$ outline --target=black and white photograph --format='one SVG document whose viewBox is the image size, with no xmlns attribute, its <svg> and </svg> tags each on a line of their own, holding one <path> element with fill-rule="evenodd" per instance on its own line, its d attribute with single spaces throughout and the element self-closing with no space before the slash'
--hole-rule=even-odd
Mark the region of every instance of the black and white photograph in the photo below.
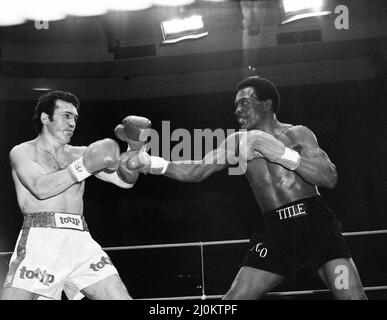
<svg viewBox="0 0 387 320">
<path fill-rule="evenodd" d="M 387 300 L 387 1 L 381 0 L 59 0 L 1 0 L 0 5 L 0 143 L 1 174 L 0 187 L 0 300 L 60 300 L 65 304 L 83 300 L 132 300 L 133 307 L 141 299 L 141 319 L 198 319 L 202 318 L 237 319 L 244 307 L 272 301 L 271 305 L 291 304 L 301 300 Z"/>
</svg>

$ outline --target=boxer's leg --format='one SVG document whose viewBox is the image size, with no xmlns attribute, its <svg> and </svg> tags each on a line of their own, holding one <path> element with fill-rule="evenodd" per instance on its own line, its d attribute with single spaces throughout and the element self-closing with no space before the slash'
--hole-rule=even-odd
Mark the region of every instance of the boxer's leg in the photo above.
<svg viewBox="0 0 387 320">
<path fill-rule="evenodd" d="M 367 297 L 364 291 L 359 274 L 355 265 L 351 258 L 339 258 L 327 262 L 318 270 L 318 274 L 320 277 L 327 285 L 330 288 L 335 299 L 342 300 L 367 300 Z"/>
<path fill-rule="evenodd" d="M 37 300 L 39 297 L 39 295 L 32 292 L 27 291 L 23 289 L 11 287 L 6 287 L 8 288 L 5 288 L 1 297 L 1 300 Z"/>
<path fill-rule="evenodd" d="M 243 266 L 240 270 L 237 275 L 230 289 L 223 298 L 225 300 L 249 300 L 258 299 L 280 283 L 284 278 L 283 276 L 277 274 L 262 270 L 250 267 Z"/>
<path fill-rule="evenodd" d="M 84 294 L 88 299 L 97 300 L 128 300 L 132 299 L 129 294 L 119 275 L 115 274 L 107 277 L 81 290 L 82 294 Z"/>
</svg>

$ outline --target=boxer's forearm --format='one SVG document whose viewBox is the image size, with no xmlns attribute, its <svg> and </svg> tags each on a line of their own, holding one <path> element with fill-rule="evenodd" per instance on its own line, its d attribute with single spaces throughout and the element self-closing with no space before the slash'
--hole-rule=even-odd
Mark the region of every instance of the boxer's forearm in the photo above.
<svg viewBox="0 0 387 320">
<path fill-rule="evenodd" d="M 98 174 L 94 175 L 101 180 L 106 182 L 111 183 L 121 188 L 128 189 L 132 188 L 136 182 L 138 177 L 138 173 L 133 175 L 131 179 L 127 177 L 122 177 L 118 174 L 117 170 L 116 172 L 111 173 L 103 172 L 99 172 Z"/>
<path fill-rule="evenodd" d="M 337 183 L 338 177 L 337 173 L 336 168 L 331 162 L 325 159 L 317 158 L 310 158 L 301 157 L 301 160 L 296 170 L 297 173 L 305 180 L 311 184 L 321 187 L 330 188 L 334 188 Z"/>
<path fill-rule="evenodd" d="M 72 174 L 69 168 L 67 168 L 62 170 L 39 177 L 34 179 L 32 183 L 29 187 L 30 192 L 37 198 L 41 200 L 47 199 L 60 194 L 72 186 L 75 182 Z"/>
<path fill-rule="evenodd" d="M 177 180 L 187 182 L 196 182 L 200 181 L 201 175 L 202 177 L 203 170 L 201 170 L 201 165 L 202 164 L 193 162 L 191 163 L 190 163 L 169 162 L 168 165 L 166 172 L 164 174 L 166 177 Z"/>
<path fill-rule="evenodd" d="M 169 178 L 185 182 L 201 182 L 213 173 L 218 171 L 224 168 L 224 165 L 209 164 L 205 164 L 201 161 L 192 161 L 191 163 L 171 162 L 169 163 L 166 172 L 163 174 Z"/>
</svg>

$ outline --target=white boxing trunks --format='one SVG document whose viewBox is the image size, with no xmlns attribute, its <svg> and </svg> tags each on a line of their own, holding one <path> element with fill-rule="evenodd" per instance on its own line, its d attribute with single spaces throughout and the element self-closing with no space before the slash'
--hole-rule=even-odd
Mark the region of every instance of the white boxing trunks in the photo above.
<svg viewBox="0 0 387 320">
<path fill-rule="evenodd" d="M 48 298 L 60 300 L 63 290 L 70 299 L 79 296 L 79 291 L 107 277 L 118 273 L 108 256 L 91 236 L 88 230 L 87 225 L 83 217 L 75 214 L 47 212 L 38 212 L 24 215 L 24 223 L 17 240 L 16 246 L 10 261 L 9 268 L 4 287 L 11 287 L 20 288 Z"/>
</svg>

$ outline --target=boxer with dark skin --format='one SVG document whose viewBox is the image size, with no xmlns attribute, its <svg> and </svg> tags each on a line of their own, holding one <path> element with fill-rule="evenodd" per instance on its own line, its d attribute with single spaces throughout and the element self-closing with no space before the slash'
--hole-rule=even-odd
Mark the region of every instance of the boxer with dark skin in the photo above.
<svg viewBox="0 0 387 320">
<path fill-rule="evenodd" d="M 318 188 L 334 188 L 338 180 L 335 166 L 330 160 L 327 154 L 320 148 L 313 132 L 305 126 L 281 123 L 277 118 L 280 101 L 278 90 L 270 81 L 257 77 L 250 77 L 239 83 L 234 105 L 236 119 L 243 130 L 228 136 L 218 148 L 208 153 L 201 161 L 179 162 L 167 162 L 162 158 L 151 156 L 141 152 L 127 164 L 130 169 L 140 168 L 140 172 L 155 174 L 163 174 L 167 177 L 184 182 L 200 182 L 216 172 L 238 163 L 245 173 L 254 196 L 263 214 L 265 225 L 265 234 L 253 234 L 250 244 L 250 249 L 231 287 L 224 296 L 224 300 L 249 299 L 258 299 L 282 282 L 286 277 L 290 277 L 299 266 L 306 266 L 316 273 L 331 291 L 335 299 L 367 299 L 357 270 L 341 232 L 341 225 L 320 194 Z"/>
</svg>

